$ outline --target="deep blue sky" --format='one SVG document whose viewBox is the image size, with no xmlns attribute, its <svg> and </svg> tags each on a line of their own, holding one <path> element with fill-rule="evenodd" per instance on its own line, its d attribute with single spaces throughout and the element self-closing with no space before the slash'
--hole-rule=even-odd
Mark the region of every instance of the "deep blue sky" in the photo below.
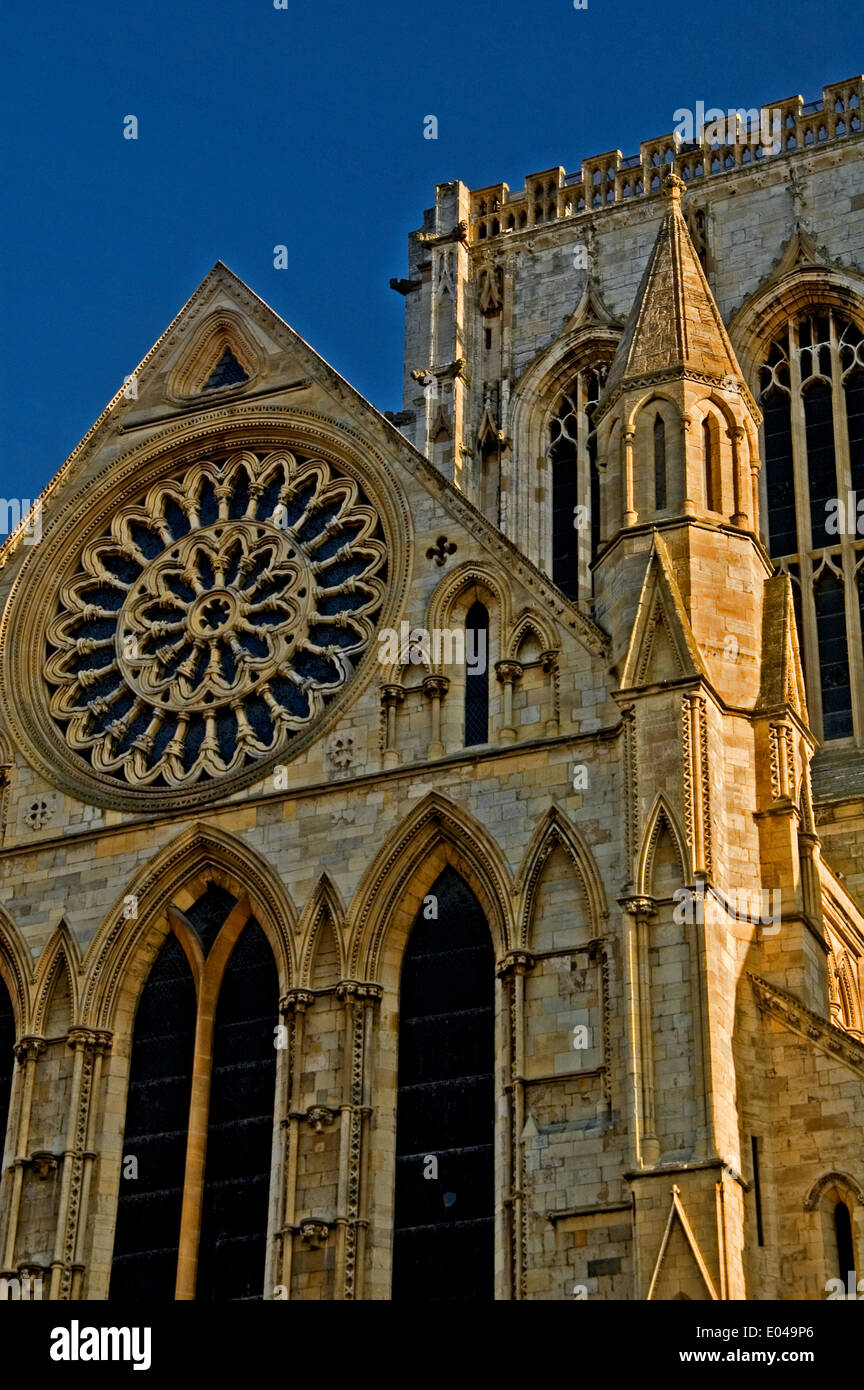
<svg viewBox="0 0 864 1390">
<path fill-rule="evenodd" d="M 676 106 L 755 106 L 799 92 L 812 101 L 826 84 L 860 71 L 864 54 L 862 6 L 799 0 L 683 5 L 665 0 L 589 0 L 589 10 L 576 12 L 570 0 L 436 0 L 292 0 L 283 12 L 269 0 L 18 1 L 5 14 L 6 61 L 2 89 L 4 215 L 0 248 L 4 350 L 0 379 L 0 495 L 34 498 L 216 260 L 220 257 L 380 409 L 399 408 L 404 303 L 387 282 L 406 273 L 406 237 L 433 200 L 435 183 L 458 177 L 475 187 L 503 179 L 516 188 L 527 174 L 561 162 L 571 172 L 584 157 L 616 147 L 636 153 L 640 140 L 671 131 Z M 424 141 L 421 122 L 428 113 L 439 117 L 439 140 Z M 123 140 L 123 116 L 139 117 L 138 142 Z M 273 246 L 289 247 L 290 267 L 274 270 Z"/>
</svg>

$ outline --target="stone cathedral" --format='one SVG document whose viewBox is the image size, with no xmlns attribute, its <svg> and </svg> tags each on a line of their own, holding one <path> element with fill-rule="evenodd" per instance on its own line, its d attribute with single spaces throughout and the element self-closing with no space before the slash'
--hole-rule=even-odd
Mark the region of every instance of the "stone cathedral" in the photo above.
<svg viewBox="0 0 864 1390">
<path fill-rule="evenodd" d="M 864 504 L 864 77 L 768 105 L 777 148 L 759 142 L 759 111 L 684 141 L 670 136 L 529 176 L 521 189 L 443 184 L 408 248 L 403 410 L 380 415 L 220 261 L 97 420 L 0 553 L 0 796 L 0 1288 L 53 1300 L 819 1300 L 864 1278 Z"/>
</svg>

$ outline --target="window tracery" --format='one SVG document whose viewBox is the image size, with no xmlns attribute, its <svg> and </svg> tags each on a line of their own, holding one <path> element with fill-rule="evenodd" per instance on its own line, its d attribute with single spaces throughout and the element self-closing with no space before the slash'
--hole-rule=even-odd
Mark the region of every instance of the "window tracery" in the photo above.
<svg viewBox="0 0 864 1390">
<path fill-rule="evenodd" d="M 384 591 L 386 555 L 377 513 L 352 477 L 340 476 L 328 462 L 279 451 L 270 453 L 246 451 L 196 464 L 116 514 L 103 535 L 82 547 L 73 576 L 61 583 L 58 610 L 48 629 L 44 674 L 50 690 L 50 713 L 68 743 L 94 770 L 136 787 L 179 787 L 232 772 L 283 747 L 312 723 L 349 679 L 372 638 Z"/>
<path fill-rule="evenodd" d="M 559 588 L 571 598 L 589 599 L 592 589 L 590 568 L 599 544 L 599 476 L 597 468 L 596 434 L 591 424 L 608 370 L 608 361 L 580 369 L 571 385 L 559 396 L 550 421 L 548 455 L 551 464 L 552 522 L 552 578 Z"/>
<path fill-rule="evenodd" d="M 864 512 L 858 516 L 857 498 L 864 500 L 864 335 L 855 323 L 828 306 L 790 317 L 767 351 L 761 368 L 760 401 L 763 417 L 768 536 L 771 557 L 792 576 L 801 645 L 814 728 L 826 741 L 853 737 L 864 743 L 864 654 L 861 647 L 864 610 Z"/>
</svg>

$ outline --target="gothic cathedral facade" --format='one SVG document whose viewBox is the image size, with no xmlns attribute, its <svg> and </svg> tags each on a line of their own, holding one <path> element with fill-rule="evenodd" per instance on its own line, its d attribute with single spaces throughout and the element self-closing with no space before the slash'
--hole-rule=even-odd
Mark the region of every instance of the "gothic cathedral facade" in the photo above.
<svg viewBox="0 0 864 1390">
<path fill-rule="evenodd" d="M 743 122 L 725 138 L 650 139 L 630 158 L 617 151 L 528 177 L 523 190 L 443 184 L 409 250 L 403 411 L 383 417 L 222 264 L 216 264 L 0 551 L 0 810 L 0 1280 L 36 1280 L 51 1300 L 825 1299 L 833 1280 L 864 1279 L 864 548 L 864 288 L 864 78 L 771 105 L 781 136 L 772 150 Z"/>
</svg>

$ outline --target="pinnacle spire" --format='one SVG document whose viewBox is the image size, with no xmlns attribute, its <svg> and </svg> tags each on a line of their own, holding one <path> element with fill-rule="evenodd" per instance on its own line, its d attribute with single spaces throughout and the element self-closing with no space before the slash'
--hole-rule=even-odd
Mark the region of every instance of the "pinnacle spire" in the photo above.
<svg viewBox="0 0 864 1390">
<path fill-rule="evenodd" d="M 643 277 L 608 379 L 605 394 L 607 402 L 627 381 L 649 377 L 670 378 L 693 373 L 721 379 L 731 375 L 740 380 L 741 374 L 729 337 L 694 247 L 679 203 L 687 185 L 676 175 L 669 174 L 662 185 L 668 199 L 668 205 Z"/>
</svg>

